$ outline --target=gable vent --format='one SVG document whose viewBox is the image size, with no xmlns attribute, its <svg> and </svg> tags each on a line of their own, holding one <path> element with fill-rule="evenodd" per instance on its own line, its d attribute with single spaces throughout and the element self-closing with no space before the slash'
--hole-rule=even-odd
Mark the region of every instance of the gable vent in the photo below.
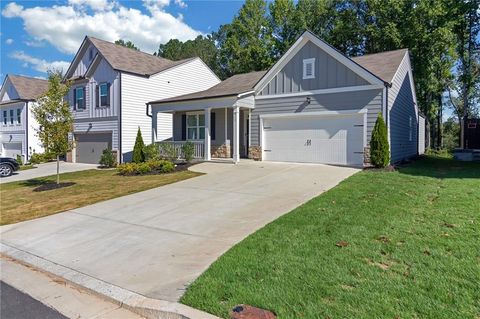
<svg viewBox="0 0 480 319">
<path fill-rule="evenodd" d="M 315 78 L 315 58 L 311 58 L 309 59 L 304 59 L 303 62 L 303 79 L 311 79 Z"/>
</svg>

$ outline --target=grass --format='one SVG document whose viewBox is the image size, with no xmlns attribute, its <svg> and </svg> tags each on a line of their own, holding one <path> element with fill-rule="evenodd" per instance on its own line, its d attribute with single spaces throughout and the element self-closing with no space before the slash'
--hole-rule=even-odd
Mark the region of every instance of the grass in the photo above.
<svg viewBox="0 0 480 319">
<path fill-rule="evenodd" d="M 200 175 L 201 174 L 189 171 L 182 171 L 169 174 L 134 176 L 118 176 L 115 170 L 88 170 L 79 172 L 61 174 L 61 183 L 74 183 L 74 186 L 39 192 L 34 189 L 51 182 L 57 177 L 53 176 L 3 184 L 0 188 L 1 208 L 0 225 L 15 223 L 45 216 L 80 207 L 102 201 L 150 189 L 179 181 Z"/>
<path fill-rule="evenodd" d="M 25 165 L 20 165 L 19 170 L 22 171 L 37 168 L 34 165 L 30 164 L 23 164 Z"/>
<path fill-rule="evenodd" d="M 189 287 L 181 302 L 225 318 L 234 305 L 244 303 L 274 311 L 281 318 L 480 318 L 480 164 L 456 162 L 451 159 L 436 157 L 427 157 L 395 172 L 363 171 L 347 179 L 336 187 L 301 206 L 248 237 L 221 257 Z M 348 246 L 336 245 L 344 240 Z"/>
</svg>

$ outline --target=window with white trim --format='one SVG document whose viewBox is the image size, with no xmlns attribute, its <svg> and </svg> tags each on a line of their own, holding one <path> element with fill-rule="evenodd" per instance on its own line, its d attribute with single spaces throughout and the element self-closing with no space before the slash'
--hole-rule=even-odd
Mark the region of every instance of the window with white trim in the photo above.
<svg viewBox="0 0 480 319">
<path fill-rule="evenodd" d="M 21 108 L 17 109 L 17 124 L 21 124 L 21 109 L 19 109 Z"/>
<path fill-rule="evenodd" d="M 203 140 L 205 137 L 205 115 L 200 113 L 187 113 L 186 124 L 187 136 L 187 140 Z"/>
<path fill-rule="evenodd" d="M 74 97 L 75 95 L 74 101 L 74 105 L 76 110 L 84 110 L 85 108 L 85 88 L 83 87 L 79 87 L 74 89 Z"/>
<path fill-rule="evenodd" d="M 109 93 L 109 84 L 107 83 L 103 83 L 99 85 L 99 96 L 100 106 L 103 107 L 109 106 L 109 101 L 108 97 Z"/>
<path fill-rule="evenodd" d="M 12 109 L 10 109 L 10 124 L 13 125 L 14 123 L 14 110 Z"/>
<path fill-rule="evenodd" d="M 3 125 L 7 125 L 8 119 L 8 113 L 5 109 L 3 112 Z"/>
<path fill-rule="evenodd" d="M 315 78 L 315 58 L 310 58 L 308 59 L 304 59 L 303 62 L 303 79 L 311 79 Z"/>
<path fill-rule="evenodd" d="M 409 141 L 411 142 L 413 139 L 413 119 L 411 115 L 409 118 Z"/>
</svg>

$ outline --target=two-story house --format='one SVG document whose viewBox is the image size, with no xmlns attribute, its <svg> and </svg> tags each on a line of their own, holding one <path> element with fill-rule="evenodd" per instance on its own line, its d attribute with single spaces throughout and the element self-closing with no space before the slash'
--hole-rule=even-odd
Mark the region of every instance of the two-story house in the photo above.
<svg viewBox="0 0 480 319">
<path fill-rule="evenodd" d="M 31 111 L 39 97 L 47 91 L 48 87 L 48 81 L 41 79 L 8 74 L 5 79 L 0 90 L 0 136 L 1 156 L 16 158 L 19 154 L 24 162 L 28 161 L 34 152 L 39 153 L 43 152 L 43 148 L 38 138 L 36 130 L 38 125 Z"/>
<path fill-rule="evenodd" d="M 146 102 L 204 90 L 220 82 L 218 78 L 200 58 L 194 58 L 178 61 L 172 61 L 92 37 L 86 36 L 65 75 L 65 80 L 70 80 L 72 85 L 68 97 L 74 116 L 74 130 L 71 137 L 75 142 L 73 151 L 67 155 L 67 160 L 75 162 L 98 163 L 103 149 L 110 149 L 116 152 L 119 162 L 130 161 L 138 128 L 140 128 L 146 142 L 152 139 L 151 119 L 146 112 Z M 159 114 L 155 120 L 159 128 L 156 132 L 155 141 L 172 138 L 172 116 L 168 114 Z"/>
</svg>

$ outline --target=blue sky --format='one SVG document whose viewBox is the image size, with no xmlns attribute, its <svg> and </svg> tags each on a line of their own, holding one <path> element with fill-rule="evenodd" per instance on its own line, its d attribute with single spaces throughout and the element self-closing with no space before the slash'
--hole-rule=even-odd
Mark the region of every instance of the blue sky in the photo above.
<svg viewBox="0 0 480 319">
<path fill-rule="evenodd" d="M 192 39 L 199 34 L 205 34 L 217 30 L 221 24 L 229 23 L 242 5 L 243 1 L 198 1 L 176 0 L 143 0 L 129 1 L 105 0 L 11 1 L 0 0 L 1 16 L 0 47 L 1 55 L 0 78 L 1 82 L 8 73 L 40 77 L 45 77 L 47 68 L 64 68 L 68 66 L 85 35 L 90 35 L 111 41 L 121 38 L 130 40 L 146 52 L 153 53 L 160 43 L 165 43 L 171 38 L 178 38 L 182 40 Z"/>
</svg>

